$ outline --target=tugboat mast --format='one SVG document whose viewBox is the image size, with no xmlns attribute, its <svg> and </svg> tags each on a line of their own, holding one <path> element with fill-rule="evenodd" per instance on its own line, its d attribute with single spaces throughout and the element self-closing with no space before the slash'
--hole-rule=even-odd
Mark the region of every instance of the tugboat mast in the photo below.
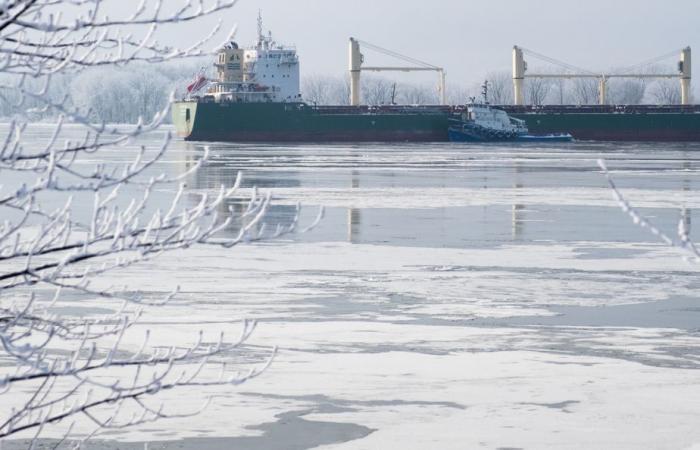
<svg viewBox="0 0 700 450">
<path fill-rule="evenodd" d="M 487 79 L 481 87 L 482 89 L 483 104 L 485 105 L 489 105 L 488 96 L 489 83 Z"/>
</svg>

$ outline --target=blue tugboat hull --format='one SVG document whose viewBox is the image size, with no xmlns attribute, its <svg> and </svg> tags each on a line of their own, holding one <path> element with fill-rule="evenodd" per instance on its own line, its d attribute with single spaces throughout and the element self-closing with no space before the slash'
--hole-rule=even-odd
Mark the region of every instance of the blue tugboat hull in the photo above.
<svg viewBox="0 0 700 450">
<path fill-rule="evenodd" d="M 529 135 L 520 136 L 515 140 L 518 142 L 569 142 L 573 141 L 573 136 L 569 134 L 553 134 L 551 135 L 541 135 L 543 136 Z"/>
<path fill-rule="evenodd" d="M 450 129 L 448 130 L 449 138 L 450 142 L 486 142 L 490 140 L 484 138 L 484 137 L 469 133 L 467 133 L 457 130 Z"/>
<path fill-rule="evenodd" d="M 549 142 L 554 143 L 569 142 L 573 141 L 573 136 L 569 134 L 555 134 L 538 136 L 532 135 L 522 135 L 507 137 L 489 136 L 478 133 L 466 132 L 461 130 L 450 128 L 448 131 L 450 142 L 519 142 L 539 142 L 544 143 Z"/>
</svg>

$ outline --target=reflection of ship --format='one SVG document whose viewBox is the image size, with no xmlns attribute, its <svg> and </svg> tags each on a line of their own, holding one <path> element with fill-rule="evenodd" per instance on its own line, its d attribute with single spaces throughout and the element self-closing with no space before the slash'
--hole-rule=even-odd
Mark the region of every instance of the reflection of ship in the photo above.
<svg viewBox="0 0 700 450">
<path fill-rule="evenodd" d="M 239 172 L 241 168 L 237 167 L 235 160 L 227 160 L 224 153 L 219 153 L 216 158 L 211 158 L 188 178 L 187 183 L 189 201 L 193 205 L 200 204 L 202 192 L 219 190 L 221 186 L 234 186 Z M 246 214 L 251 197 L 248 191 L 227 199 L 220 205 L 219 217 L 227 217 L 232 216 L 238 219 L 231 222 L 223 232 L 228 237 L 236 237 L 242 228 L 255 218 Z M 295 188 L 302 185 L 296 172 L 286 172 L 284 177 L 266 175 L 265 172 L 251 171 L 243 171 L 242 188 L 258 188 L 263 190 L 271 188 Z M 287 226 L 294 221 L 297 211 L 297 207 L 293 205 L 278 204 L 273 201 L 263 222 L 259 223 L 252 232 L 253 235 L 261 231 L 264 224 L 267 233 L 274 233 L 278 225 Z M 196 151 L 197 146 L 193 144 L 187 144 L 188 148 L 184 158 L 184 170 L 188 170 L 198 163 L 202 151 Z"/>
<path fill-rule="evenodd" d="M 347 240 L 351 243 L 358 243 L 360 242 L 362 219 L 362 211 L 358 208 L 348 208 L 347 215 L 348 213 L 347 220 L 348 233 Z M 360 175 L 358 170 L 352 170 L 351 189 L 356 189 L 360 188 Z"/>
</svg>

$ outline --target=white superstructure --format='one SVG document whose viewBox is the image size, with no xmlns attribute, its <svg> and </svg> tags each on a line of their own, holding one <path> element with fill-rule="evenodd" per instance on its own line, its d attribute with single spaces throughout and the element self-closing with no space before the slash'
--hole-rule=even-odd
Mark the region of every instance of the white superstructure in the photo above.
<svg viewBox="0 0 700 450">
<path fill-rule="evenodd" d="M 473 104 L 467 106 L 467 110 L 462 115 L 463 122 L 472 122 L 473 124 L 489 130 L 506 132 L 510 133 L 523 134 L 528 132 L 525 121 L 511 117 L 504 111 L 499 109 L 493 108 L 488 105 Z"/>
<path fill-rule="evenodd" d="M 215 65 L 217 69 L 217 79 L 209 90 L 209 95 L 213 95 L 218 101 L 257 102 L 301 102 L 300 79 L 300 66 L 295 47 L 279 45 L 273 39 L 271 33 L 263 35 L 262 18 L 258 17 L 258 41 L 253 47 L 241 48 L 235 42 L 231 42 L 219 51 Z"/>
</svg>

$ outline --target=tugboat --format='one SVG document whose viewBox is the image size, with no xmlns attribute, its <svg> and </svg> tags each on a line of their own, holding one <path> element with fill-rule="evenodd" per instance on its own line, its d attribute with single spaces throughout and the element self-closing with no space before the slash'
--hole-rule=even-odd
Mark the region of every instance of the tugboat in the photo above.
<svg viewBox="0 0 700 450">
<path fill-rule="evenodd" d="M 479 104 L 472 98 L 459 118 L 451 118 L 448 131 L 450 141 L 455 142 L 569 142 L 574 139 L 571 134 L 554 134 L 538 136 L 530 135 L 525 121 L 510 116 L 504 111 L 490 106 L 488 102 L 488 80 L 482 86 L 483 103 Z"/>
</svg>

